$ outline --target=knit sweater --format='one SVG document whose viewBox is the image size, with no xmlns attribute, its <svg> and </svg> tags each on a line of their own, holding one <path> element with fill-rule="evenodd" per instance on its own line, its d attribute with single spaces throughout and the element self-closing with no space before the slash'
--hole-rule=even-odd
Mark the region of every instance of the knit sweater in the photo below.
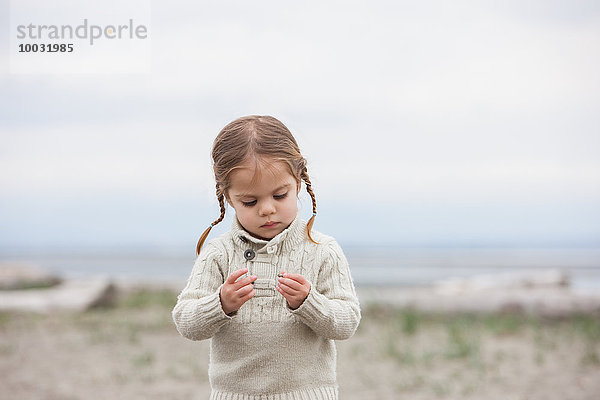
<svg viewBox="0 0 600 400">
<path fill-rule="evenodd" d="M 347 261 L 339 245 L 332 237 L 314 231 L 310 234 L 318 244 L 311 243 L 306 233 L 306 224 L 298 215 L 288 228 L 269 241 L 255 238 L 245 231 L 236 218 L 229 232 L 207 243 L 197 258 L 186 286 L 180 294 L 172 313 L 175 324 L 180 334 L 191 340 L 210 339 L 209 381 L 212 387 L 210 400 L 239 400 L 338 399 L 338 388 L 336 377 L 336 349 L 334 340 L 348 339 L 354 334 L 361 317 L 359 304 Z M 249 270 L 245 276 L 256 275 L 255 295 L 236 312 L 227 316 L 222 309 L 219 293 L 224 281 L 231 273 L 245 267 Z M 311 284 L 309 294 L 301 306 L 294 310 L 289 307 L 284 297 L 276 290 L 277 276 L 281 271 L 303 275 Z"/>
</svg>

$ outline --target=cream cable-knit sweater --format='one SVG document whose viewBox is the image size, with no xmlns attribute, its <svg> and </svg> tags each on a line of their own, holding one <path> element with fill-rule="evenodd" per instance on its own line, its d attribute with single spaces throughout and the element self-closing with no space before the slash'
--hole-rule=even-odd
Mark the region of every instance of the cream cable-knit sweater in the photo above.
<svg viewBox="0 0 600 400">
<path fill-rule="evenodd" d="M 339 245 L 332 237 L 314 231 L 310 233 L 318 244 L 311 243 L 306 234 L 306 224 L 298 215 L 288 228 L 269 241 L 254 238 L 243 229 L 236 218 L 229 232 L 207 243 L 197 258 L 187 285 L 180 294 L 173 312 L 173 319 L 180 334 L 191 340 L 211 339 L 210 346 L 209 378 L 212 389 L 210 400 L 234 400 L 338 399 L 338 389 L 336 378 L 336 350 L 334 340 L 348 339 L 354 334 L 361 317 L 359 304 L 346 259 Z M 245 267 L 249 269 L 248 275 L 256 275 L 255 288 L 256 294 L 231 316 L 225 314 L 220 303 L 219 291 L 224 281 L 231 273 Z M 301 306 L 295 310 L 289 308 L 284 297 L 276 291 L 277 275 L 282 271 L 301 274 L 312 284 L 309 295 Z"/>
</svg>

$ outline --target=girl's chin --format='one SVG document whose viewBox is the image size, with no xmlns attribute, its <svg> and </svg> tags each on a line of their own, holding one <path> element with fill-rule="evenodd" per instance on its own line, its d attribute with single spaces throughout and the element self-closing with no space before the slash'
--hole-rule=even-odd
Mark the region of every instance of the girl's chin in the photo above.
<svg viewBox="0 0 600 400">
<path fill-rule="evenodd" d="M 271 234 L 263 235 L 258 234 L 249 230 L 245 229 L 250 235 L 258 239 L 263 240 L 270 240 L 276 236 L 279 232 Z"/>
</svg>

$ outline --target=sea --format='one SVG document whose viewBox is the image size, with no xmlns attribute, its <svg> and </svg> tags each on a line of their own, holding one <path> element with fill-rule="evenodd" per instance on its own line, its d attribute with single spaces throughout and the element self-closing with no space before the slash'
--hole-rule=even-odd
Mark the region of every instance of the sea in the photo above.
<svg viewBox="0 0 600 400">
<path fill-rule="evenodd" d="M 344 251 L 348 260 L 355 285 L 367 287 L 378 286 L 416 286 L 431 285 L 450 278 L 465 278 L 483 275 L 533 273 L 559 270 L 567 275 L 571 288 L 600 293 L 600 248 L 464 248 L 432 247 L 413 248 L 386 246 L 377 247 L 345 246 Z M 24 264 L 57 274 L 63 278 L 104 277 L 143 282 L 164 282 L 183 286 L 187 280 L 195 260 L 194 248 L 168 247 L 155 248 L 115 249 L 108 248 L 96 249 L 24 250 L 7 249 L 0 251 L 0 264 Z"/>
</svg>

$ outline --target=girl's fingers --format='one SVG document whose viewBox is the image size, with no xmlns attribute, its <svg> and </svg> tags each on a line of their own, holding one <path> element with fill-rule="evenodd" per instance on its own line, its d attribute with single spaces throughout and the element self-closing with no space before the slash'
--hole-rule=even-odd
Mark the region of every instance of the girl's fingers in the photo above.
<svg viewBox="0 0 600 400">
<path fill-rule="evenodd" d="M 257 278 L 257 276 L 253 275 L 252 275 L 245 278 L 241 279 L 234 283 L 234 287 L 238 290 L 243 287 L 248 285 L 255 281 Z"/>
<path fill-rule="evenodd" d="M 276 287 L 276 288 L 282 295 L 287 301 L 287 303 L 291 309 L 297 309 L 303 302 L 306 298 L 305 296 L 298 296 L 298 293 L 296 293 L 292 294 L 287 291 L 286 292 L 285 286 L 281 285 L 277 286 Z"/>
<path fill-rule="evenodd" d="M 246 295 L 254 290 L 254 286 L 252 285 L 248 285 L 241 288 L 236 291 L 236 295 L 241 298 L 242 297 L 246 296 Z"/>
<path fill-rule="evenodd" d="M 280 286 L 276 286 L 276 289 L 288 300 L 290 300 L 292 295 L 293 294 L 289 293 L 286 291 Z"/>
<path fill-rule="evenodd" d="M 286 297 L 287 294 L 284 292 L 282 290 L 279 286 L 276 286 L 276 290 Z"/>
<path fill-rule="evenodd" d="M 226 279 L 226 283 L 230 284 L 234 284 L 236 280 L 246 273 L 249 270 L 247 268 L 243 268 L 234 272 Z"/>
<path fill-rule="evenodd" d="M 291 296 L 292 295 L 293 295 L 297 292 L 293 290 L 293 289 L 288 286 L 284 284 L 280 283 L 277 287 L 279 287 L 281 291 L 282 291 Z"/>
<path fill-rule="evenodd" d="M 251 288 L 245 295 L 240 298 L 241 301 L 244 302 L 248 301 L 251 298 L 255 295 L 255 292 L 253 288 Z"/>
<path fill-rule="evenodd" d="M 301 284 L 302 285 L 306 284 L 308 282 L 302 275 L 296 274 L 287 273 L 283 273 L 283 277 L 286 278 L 291 279 Z"/>
<path fill-rule="evenodd" d="M 301 290 L 303 286 L 299 283 L 298 282 L 291 279 L 283 278 L 278 278 L 278 280 L 281 285 L 285 285 L 297 291 Z"/>
</svg>

